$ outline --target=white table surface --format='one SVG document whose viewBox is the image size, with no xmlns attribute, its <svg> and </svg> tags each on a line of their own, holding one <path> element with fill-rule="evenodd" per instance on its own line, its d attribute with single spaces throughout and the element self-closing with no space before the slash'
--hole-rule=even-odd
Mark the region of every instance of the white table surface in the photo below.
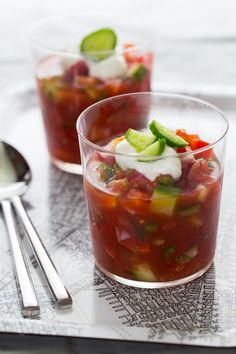
<svg viewBox="0 0 236 354">
<path fill-rule="evenodd" d="M 6 89 L 22 83 L 32 81 L 32 69 L 28 38 L 28 31 L 34 23 L 44 18 L 58 14 L 63 14 L 76 11 L 83 12 L 109 11 L 115 16 L 126 14 L 139 17 L 137 26 L 143 28 L 148 25 L 157 35 L 157 40 L 154 46 L 156 57 L 154 78 L 156 87 L 160 90 L 181 91 L 192 93 L 204 93 L 214 100 L 216 96 L 236 97 L 236 67 L 235 63 L 236 53 L 236 0 L 121 0 L 117 1 L 105 0 L 10 0 L 2 1 L 0 16 L 0 87 L 2 92 Z M 97 340 L 52 338 L 32 336 L 22 336 L 2 334 L 0 338 L 0 353 L 47 353 L 51 352 L 60 353 L 127 353 L 185 353 L 234 353 L 236 349 L 199 348 L 157 344 L 142 344 Z"/>
</svg>

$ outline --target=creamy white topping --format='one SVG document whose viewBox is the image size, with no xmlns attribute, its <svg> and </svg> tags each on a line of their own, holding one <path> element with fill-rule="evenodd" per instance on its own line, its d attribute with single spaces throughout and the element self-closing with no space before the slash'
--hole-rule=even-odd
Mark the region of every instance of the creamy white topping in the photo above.
<svg viewBox="0 0 236 354">
<path fill-rule="evenodd" d="M 114 55 L 109 57 L 98 62 L 91 62 L 91 60 L 88 64 L 89 68 L 89 75 L 97 78 L 103 80 L 105 80 L 109 78 L 120 78 L 124 77 L 127 71 L 127 64 L 123 56 Z"/>
<path fill-rule="evenodd" d="M 116 161 L 120 168 L 125 171 L 130 168 L 130 169 L 134 169 L 139 172 L 152 181 L 158 176 L 162 174 L 168 174 L 172 176 L 176 180 L 180 177 L 182 172 L 181 169 L 181 162 L 177 155 L 176 151 L 172 147 L 166 146 L 164 151 L 161 157 L 165 157 L 172 156 L 165 159 L 161 159 L 150 162 L 143 162 L 139 161 L 134 157 L 129 157 L 120 155 L 116 155 Z M 125 139 L 116 145 L 115 150 L 116 153 L 129 154 L 137 154 L 136 150 L 132 147 L 126 139 Z"/>
</svg>

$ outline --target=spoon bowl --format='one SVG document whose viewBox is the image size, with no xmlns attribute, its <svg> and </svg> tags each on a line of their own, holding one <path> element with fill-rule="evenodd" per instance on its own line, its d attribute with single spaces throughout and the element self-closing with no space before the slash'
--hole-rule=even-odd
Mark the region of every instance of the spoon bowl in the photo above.
<svg viewBox="0 0 236 354">
<path fill-rule="evenodd" d="M 30 243 L 36 258 L 48 284 L 56 305 L 60 309 L 65 309 L 70 308 L 72 304 L 72 300 L 69 293 L 62 282 L 54 265 L 28 215 L 25 210 L 20 198 L 27 190 L 32 179 L 30 167 L 23 155 L 12 146 L 6 142 L 0 141 L 0 200 L 3 207 L 3 211 L 5 216 L 5 211 L 9 214 L 12 210 L 8 211 L 12 203 L 16 212 L 18 215 L 24 226 L 28 240 Z"/>
<path fill-rule="evenodd" d="M 31 170 L 27 162 L 21 153 L 15 149 L 12 145 L 2 141 L 0 141 L 0 200 L 12 198 L 12 197 L 17 195 L 20 196 L 24 194 L 27 190 L 32 178 Z"/>
</svg>

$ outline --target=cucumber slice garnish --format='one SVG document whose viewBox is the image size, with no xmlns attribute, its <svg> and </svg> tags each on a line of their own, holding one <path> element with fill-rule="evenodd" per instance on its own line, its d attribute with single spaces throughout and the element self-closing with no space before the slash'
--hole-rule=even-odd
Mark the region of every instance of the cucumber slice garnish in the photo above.
<svg viewBox="0 0 236 354">
<path fill-rule="evenodd" d="M 86 56 L 92 60 L 97 61 L 104 59 L 108 57 L 112 54 L 110 51 L 114 50 L 114 49 L 116 45 L 117 39 L 116 35 L 112 29 L 108 28 L 103 28 L 98 30 L 87 35 L 82 41 L 80 45 L 80 51 Z"/>
<path fill-rule="evenodd" d="M 154 135 L 141 132 L 135 130 L 130 128 L 126 133 L 125 136 L 126 140 L 135 148 L 137 152 L 141 152 L 154 142 L 155 142 L 156 138 Z"/>
<path fill-rule="evenodd" d="M 157 160 L 160 155 L 164 152 L 166 144 L 166 140 L 163 138 L 162 138 L 150 145 L 140 153 L 140 158 L 138 158 L 138 161 L 143 162 L 151 162 Z"/>
<path fill-rule="evenodd" d="M 175 132 L 165 127 L 161 124 L 159 123 L 155 120 L 153 120 L 149 126 L 150 129 L 153 134 L 154 135 L 158 138 L 165 138 L 168 145 L 172 147 L 181 148 L 179 147 L 184 147 L 189 144 L 184 139 L 179 136 L 175 134 Z"/>
<path fill-rule="evenodd" d="M 138 63 L 136 64 L 130 68 L 129 73 L 128 71 L 128 76 L 133 80 L 138 81 L 142 81 L 145 76 L 146 75 L 148 71 L 146 67 L 141 63 Z"/>
</svg>

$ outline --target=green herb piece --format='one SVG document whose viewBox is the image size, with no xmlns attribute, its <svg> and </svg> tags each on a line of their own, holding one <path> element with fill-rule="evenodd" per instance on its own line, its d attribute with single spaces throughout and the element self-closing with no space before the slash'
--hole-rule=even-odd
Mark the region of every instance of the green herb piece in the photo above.
<svg viewBox="0 0 236 354">
<path fill-rule="evenodd" d="M 198 203 L 197 204 L 184 208 L 180 211 L 180 215 L 183 216 L 188 216 L 196 214 L 200 211 L 201 207 L 201 205 L 202 204 Z"/>
<path fill-rule="evenodd" d="M 160 196 L 164 196 L 163 197 L 167 195 L 170 196 L 177 196 L 181 194 L 182 190 L 181 188 L 165 185 L 161 185 L 159 186 L 158 186 L 156 190 Z"/>
<path fill-rule="evenodd" d="M 154 232 L 158 231 L 159 227 L 159 225 L 157 224 L 145 224 L 144 227 L 144 231 L 149 232 Z"/>
<path fill-rule="evenodd" d="M 186 263 L 188 262 L 193 258 L 185 254 L 183 254 L 178 256 L 175 258 L 175 259 L 177 263 Z"/>
<path fill-rule="evenodd" d="M 109 165 L 105 163 L 101 162 L 98 167 L 97 169 L 100 174 L 100 177 L 103 182 L 106 183 L 110 180 L 112 179 L 112 178 L 115 174 L 115 170 Z"/>
<path fill-rule="evenodd" d="M 176 246 L 174 245 L 172 245 L 168 247 L 164 250 L 163 254 L 164 258 L 166 261 L 170 260 L 170 258 L 174 255 L 176 251 Z"/>
<path fill-rule="evenodd" d="M 132 80 L 139 81 L 139 82 L 143 80 L 143 79 L 146 75 L 148 71 L 146 67 L 141 63 L 138 63 L 134 65 L 129 69 L 128 75 Z"/>
<path fill-rule="evenodd" d="M 178 256 L 175 258 L 176 262 L 181 263 L 186 263 L 190 261 L 195 257 L 197 256 L 198 252 L 198 248 L 195 246 L 191 246 L 190 248 L 186 250 L 183 254 Z"/>
</svg>

